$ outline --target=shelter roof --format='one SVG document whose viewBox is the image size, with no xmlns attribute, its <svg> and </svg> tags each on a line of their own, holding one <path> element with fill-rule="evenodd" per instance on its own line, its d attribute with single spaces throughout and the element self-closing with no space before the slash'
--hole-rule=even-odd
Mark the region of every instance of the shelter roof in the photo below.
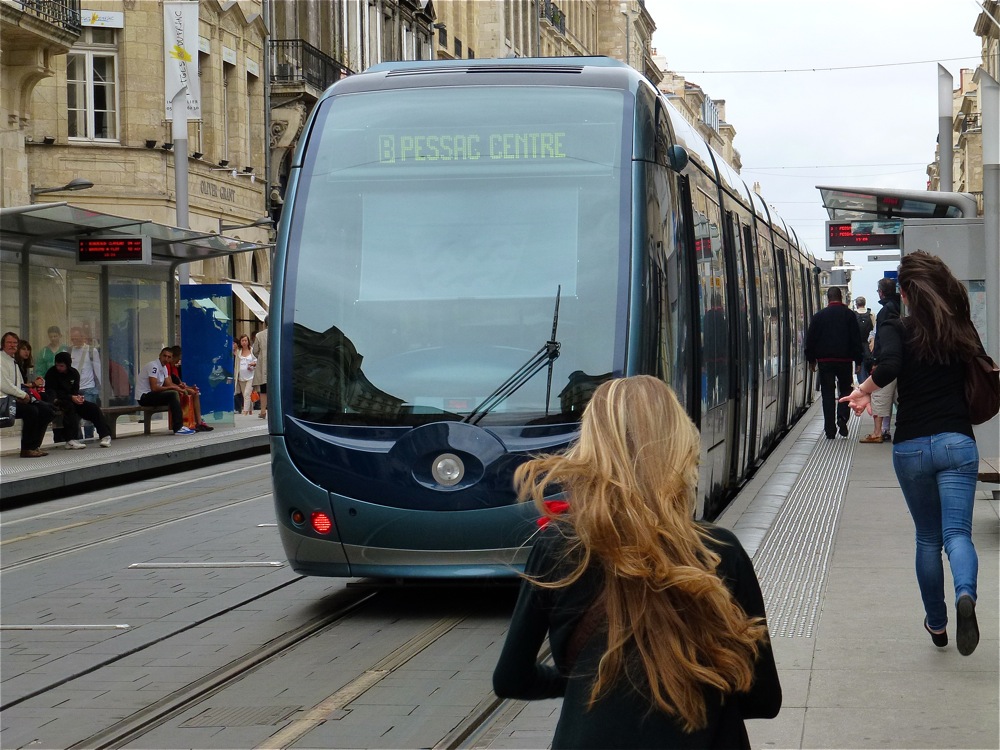
<svg viewBox="0 0 1000 750">
<path fill-rule="evenodd" d="M 44 203 L 0 209 L 0 243 L 5 250 L 41 250 L 76 253 L 76 242 L 79 238 L 91 236 L 112 236 L 143 235 L 150 237 L 153 265 L 170 265 L 211 259 L 254 250 L 268 245 L 244 241 L 222 235 L 175 227 L 147 220 L 128 218 L 60 203 Z"/>
</svg>

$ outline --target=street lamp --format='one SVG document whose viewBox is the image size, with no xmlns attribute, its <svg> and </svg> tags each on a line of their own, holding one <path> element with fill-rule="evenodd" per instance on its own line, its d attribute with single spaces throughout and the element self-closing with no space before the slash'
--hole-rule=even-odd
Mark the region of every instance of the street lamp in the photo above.
<svg viewBox="0 0 1000 750">
<path fill-rule="evenodd" d="M 273 225 L 273 220 L 269 217 L 262 217 L 251 223 L 238 225 L 231 225 L 223 224 L 223 220 L 219 218 L 219 231 L 220 235 L 224 231 L 248 228 Z"/>
<path fill-rule="evenodd" d="M 63 186 L 43 188 L 45 187 L 36 187 L 33 183 L 30 187 L 30 202 L 34 205 L 36 196 L 43 194 L 58 192 L 86 190 L 93 187 L 94 183 L 88 180 L 79 178 L 75 178 Z"/>
</svg>

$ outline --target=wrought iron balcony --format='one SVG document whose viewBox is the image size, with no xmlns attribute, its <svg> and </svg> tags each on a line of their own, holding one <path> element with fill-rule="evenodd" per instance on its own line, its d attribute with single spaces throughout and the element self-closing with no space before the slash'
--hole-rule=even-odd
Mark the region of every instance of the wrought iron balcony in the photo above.
<svg viewBox="0 0 1000 750">
<path fill-rule="evenodd" d="M 273 84 L 286 84 L 305 83 L 321 91 L 327 88 L 340 79 L 352 74 L 351 70 L 324 53 L 317 48 L 301 39 L 294 40 L 274 40 L 270 42 L 271 60 L 271 78 Z"/>
<path fill-rule="evenodd" d="M 26 14 L 53 25 L 64 31 L 78 36 L 81 32 L 81 23 L 80 0 L 3 0 L 4 4 L 12 6 Z"/>
<path fill-rule="evenodd" d="M 547 19 L 557 31 L 563 35 L 566 35 L 566 17 L 564 12 L 551 0 L 544 0 L 541 9 L 541 17 Z"/>
</svg>

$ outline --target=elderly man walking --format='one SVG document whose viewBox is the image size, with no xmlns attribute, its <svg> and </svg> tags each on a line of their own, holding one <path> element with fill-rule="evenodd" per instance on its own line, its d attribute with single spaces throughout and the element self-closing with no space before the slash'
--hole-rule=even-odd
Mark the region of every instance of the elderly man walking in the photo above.
<svg viewBox="0 0 1000 750">
<path fill-rule="evenodd" d="M 843 437 L 848 435 L 847 423 L 850 412 L 843 403 L 837 403 L 836 388 L 841 398 L 851 394 L 854 373 L 859 371 L 864 356 L 861 335 L 856 315 L 850 308 L 843 304 L 843 294 L 839 287 L 832 286 L 827 291 L 828 306 L 814 315 L 809 325 L 805 346 L 805 355 L 813 373 L 818 370 L 824 418 L 824 431 L 827 439 L 834 439 L 838 431 Z"/>
</svg>

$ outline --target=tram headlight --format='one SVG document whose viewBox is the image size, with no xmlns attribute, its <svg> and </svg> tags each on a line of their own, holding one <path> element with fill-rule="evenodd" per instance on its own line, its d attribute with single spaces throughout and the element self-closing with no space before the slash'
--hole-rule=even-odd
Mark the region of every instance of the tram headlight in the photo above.
<svg viewBox="0 0 1000 750">
<path fill-rule="evenodd" d="M 447 487 L 452 486 L 461 481 L 465 474 L 465 466 L 461 458 L 454 454 L 450 453 L 444 453 L 435 458 L 432 463 L 431 473 L 435 481 L 439 484 Z"/>
</svg>

